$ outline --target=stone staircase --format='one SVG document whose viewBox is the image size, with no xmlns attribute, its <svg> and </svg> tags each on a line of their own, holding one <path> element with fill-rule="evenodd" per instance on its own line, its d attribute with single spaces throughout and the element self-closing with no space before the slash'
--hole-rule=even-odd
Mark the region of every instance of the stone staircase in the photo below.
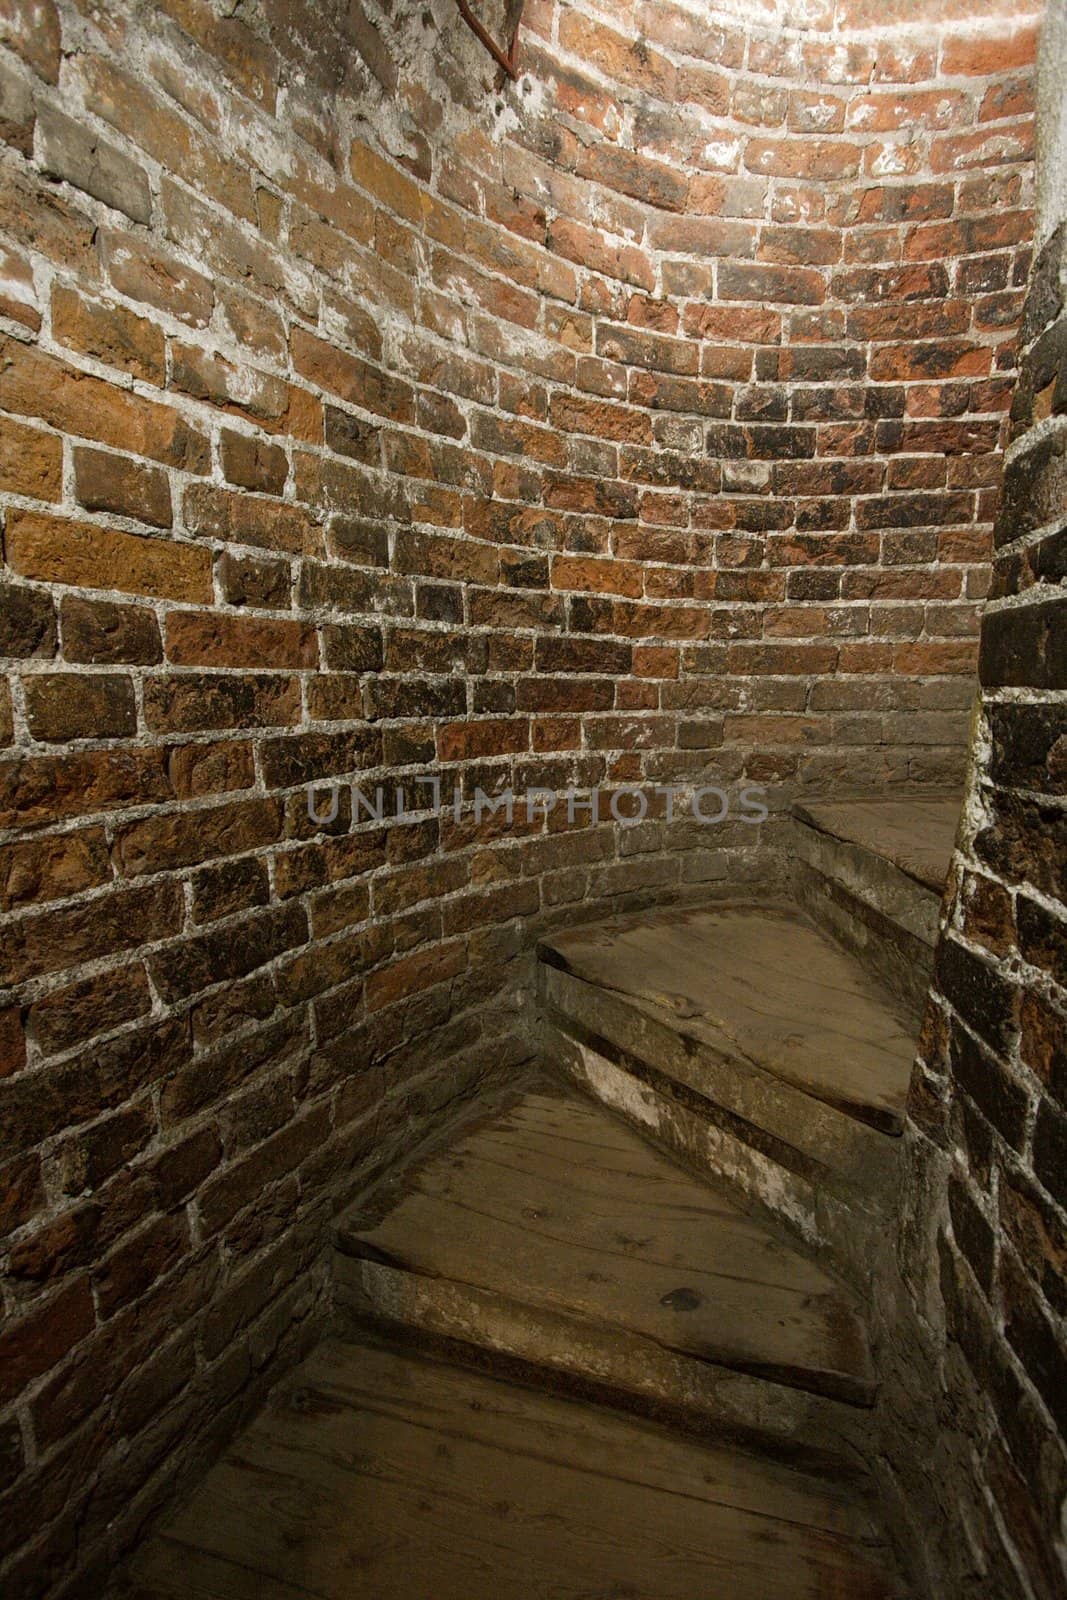
<svg viewBox="0 0 1067 1600">
<path fill-rule="evenodd" d="M 518 1082 L 340 1220 L 333 1259 L 339 1341 L 320 1350 L 210 1475 L 199 1498 L 210 1536 L 191 1510 L 150 1543 L 134 1568 L 140 1597 L 244 1595 L 226 1574 L 251 1559 L 235 1531 L 247 1499 L 266 1551 L 251 1564 L 271 1583 L 256 1595 L 340 1597 L 358 1573 L 373 1596 L 662 1597 L 714 1594 L 717 1600 L 869 1600 L 904 1594 L 876 1512 L 869 1462 L 878 1373 L 865 1316 L 872 1255 L 890 1235 L 918 995 L 925 983 L 949 825 L 938 809 L 810 807 L 794 819 L 796 904 L 748 902 L 646 913 L 546 936 L 537 951 L 544 1071 Z M 288 1519 L 307 1463 L 298 1451 L 328 1460 L 301 1528 L 273 1532 L 250 1502 L 265 1492 Z M 230 1508 L 221 1522 L 208 1515 L 213 1482 Z M 208 1564 L 195 1583 L 182 1545 Z M 349 1551 L 327 1560 L 313 1538 Z M 379 1541 L 371 1550 L 365 1528 L 378 1517 Z M 576 1529 L 591 1505 L 594 1531 Z"/>
</svg>

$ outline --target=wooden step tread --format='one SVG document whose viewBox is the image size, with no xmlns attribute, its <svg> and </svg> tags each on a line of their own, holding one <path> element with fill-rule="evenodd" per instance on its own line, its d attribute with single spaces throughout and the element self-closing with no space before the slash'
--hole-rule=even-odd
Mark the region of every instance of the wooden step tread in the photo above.
<svg viewBox="0 0 1067 1600">
<path fill-rule="evenodd" d="M 866 1404 L 874 1392 L 864 1333 L 845 1293 L 827 1274 L 717 1191 L 691 1177 L 597 1105 L 550 1087 L 529 1093 L 406 1176 L 404 1192 L 385 1192 L 373 1208 L 348 1217 L 338 1231 L 341 1251 L 425 1279 L 428 1297 L 437 1285 L 456 1285 L 497 1296 L 508 1305 L 558 1313 L 591 1327 L 640 1338 L 661 1349 L 839 1399 Z"/>
<path fill-rule="evenodd" d="M 773 1076 L 858 1120 L 891 1135 L 901 1132 L 915 1043 L 907 1018 L 860 965 L 797 912 L 781 908 L 743 906 L 655 913 L 551 936 L 538 947 L 542 961 L 584 982 L 620 997 L 651 1019 L 674 1029 L 729 1062 Z"/>
<path fill-rule="evenodd" d="M 360 1345 L 334 1342 L 322 1345 L 278 1390 L 268 1408 L 233 1442 L 196 1493 L 142 1548 L 113 1591 L 129 1600 L 347 1600 L 359 1594 L 379 1600 L 613 1600 L 625 1594 L 649 1600 L 692 1600 L 698 1593 L 722 1600 L 888 1600 L 899 1594 L 886 1547 L 856 1493 L 766 1461 L 672 1436 L 662 1428 L 432 1362 Z"/>
<path fill-rule="evenodd" d="M 840 802 L 815 802 L 795 807 L 795 815 L 803 822 L 832 837 L 857 846 L 886 861 L 940 896 L 946 884 L 962 803 L 959 794 L 948 797 L 909 796 L 897 799 L 859 800 Z"/>
</svg>

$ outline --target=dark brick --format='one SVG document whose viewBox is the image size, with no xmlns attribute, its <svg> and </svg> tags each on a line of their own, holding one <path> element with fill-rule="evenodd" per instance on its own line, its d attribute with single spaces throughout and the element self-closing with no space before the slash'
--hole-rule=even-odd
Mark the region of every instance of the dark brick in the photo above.
<svg viewBox="0 0 1067 1600">
<path fill-rule="evenodd" d="M 937 948 L 935 975 L 936 985 L 970 1027 L 994 1050 L 1004 1053 L 1009 1049 L 1017 1024 L 1019 997 L 1017 988 L 992 966 L 951 937 L 944 937 Z"/>
<path fill-rule="evenodd" d="M 1043 904 L 1021 893 L 1017 900 L 1018 946 L 1024 961 L 1046 972 L 1062 987 L 1067 987 L 1067 943 L 1064 920 Z"/>
<path fill-rule="evenodd" d="M 146 607 L 86 599 L 66 594 L 61 603 L 62 654 L 67 661 L 86 664 L 156 664 L 162 660 L 162 644 L 158 622 L 153 612 Z"/>
<path fill-rule="evenodd" d="M 252 491 L 280 496 L 284 488 L 288 474 L 288 458 L 280 445 L 224 428 L 221 435 L 221 456 L 224 475 L 229 482 Z"/>
<path fill-rule="evenodd" d="M 50 658 L 55 655 L 57 636 L 54 605 L 50 595 L 42 590 L 0 581 L 0 656 L 25 659 L 33 657 Z"/>
<path fill-rule="evenodd" d="M 151 975 L 163 998 L 169 1001 L 180 1000 L 220 982 L 244 976 L 290 949 L 306 942 L 308 935 L 306 915 L 302 907 L 293 905 L 257 913 L 241 922 L 169 946 L 148 957 Z"/>
<path fill-rule="evenodd" d="M 257 856 L 202 869 L 194 873 L 192 880 L 194 920 L 200 924 L 268 903 L 270 892 L 265 861 Z"/>
<path fill-rule="evenodd" d="M 88 510 L 109 512 L 162 528 L 169 528 L 173 521 L 169 479 L 160 468 L 106 452 L 87 449 L 75 449 L 74 457 L 77 500 Z"/>
<path fill-rule="evenodd" d="M 1067 1117 L 1046 1101 L 1039 1108 L 1034 1134 L 1034 1174 L 1061 1207 L 1067 1208 Z"/>
<path fill-rule="evenodd" d="M 152 1161 L 149 1170 L 161 1209 L 169 1210 L 192 1194 L 217 1166 L 221 1158 L 222 1150 L 217 1130 L 210 1126 L 201 1129 L 162 1151 Z"/>
<path fill-rule="evenodd" d="M 950 1178 L 948 1196 L 954 1236 L 957 1244 L 970 1266 L 977 1280 L 987 1295 L 992 1294 L 995 1255 L 994 1230 L 981 1211 L 964 1183 L 954 1175 Z"/>
<path fill-rule="evenodd" d="M 33 738 L 44 741 L 61 742 L 82 738 L 113 738 L 133 735 L 137 728 L 136 705 L 132 683 L 129 677 L 97 674 L 89 676 L 70 673 L 30 676 L 23 681 L 27 723 Z"/>
<path fill-rule="evenodd" d="M 287 562 L 255 557 L 241 557 L 230 551 L 224 551 L 217 562 L 216 570 L 225 601 L 232 605 L 272 609 L 288 609 L 291 604 L 291 573 Z"/>
<path fill-rule="evenodd" d="M 1002 1265 L 1002 1294 L 1005 1313 L 1005 1334 L 1063 1434 L 1067 1434 L 1067 1352 L 1062 1337 L 1062 1329 L 1056 1329 L 1036 1298 L 1027 1276 L 1010 1254 L 1005 1253 Z"/>
<path fill-rule="evenodd" d="M 970 1097 L 1010 1146 L 1020 1150 L 1024 1142 L 1029 1099 L 1024 1090 L 1012 1079 L 999 1061 L 980 1047 L 958 1024 L 952 1023 L 950 1053 L 952 1073 L 956 1082 Z"/>
<path fill-rule="evenodd" d="M 1067 815 L 1052 802 L 1033 801 L 1010 793 L 993 792 L 988 802 L 989 823 L 976 834 L 975 851 L 978 858 L 1009 883 L 1022 887 L 1029 885 L 1053 897 L 1064 898 L 1067 893 Z"/>
<path fill-rule="evenodd" d="M 1067 495 L 1067 428 L 1061 426 L 1053 435 L 1043 437 L 1010 461 L 1005 471 L 1001 503 L 994 532 L 994 541 L 997 547 L 1013 541 L 1045 524 L 1062 518 Z"/>
<path fill-rule="evenodd" d="M 993 782 L 1058 795 L 1067 794 L 1067 706 L 1055 703 L 1041 704 L 994 704 L 987 709 L 992 747 L 989 775 Z"/>
<path fill-rule="evenodd" d="M 49 1371 L 94 1325 L 95 1317 L 88 1279 L 84 1277 L 75 1280 L 21 1317 L 9 1318 L 0 1331 L 0 1405 L 15 1398 L 26 1385 Z"/>
</svg>

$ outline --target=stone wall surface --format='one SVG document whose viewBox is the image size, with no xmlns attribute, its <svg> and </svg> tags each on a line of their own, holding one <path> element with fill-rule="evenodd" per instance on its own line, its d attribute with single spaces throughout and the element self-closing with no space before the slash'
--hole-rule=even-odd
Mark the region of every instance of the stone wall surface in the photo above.
<svg viewBox="0 0 1067 1600">
<path fill-rule="evenodd" d="M 545 921 L 663 897 L 703 896 L 768 876 L 774 833 L 732 819 L 711 830 L 656 795 L 642 825 L 470 811 L 474 791 L 756 783 L 778 808 L 794 793 L 959 782 L 974 681 L 978 610 L 994 570 L 998 596 L 983 641 L 991 772 L 1060 759 L 1038 703 L 1064 656 L 1055 618 L 1032 601 L 1055 576 L 1056 548 L 1036 537 L 1062 484 L 1049 323 L 1053 280 L 1033 292 L 1017 427 L 1042 418 L 1016 447 L 996 568 L 990 550 L 1030 253 L 1036 4 L 896 1 L 527 3 L 517 85 L 505 85 L 448 0 L 427 5 L 6 0 L 0 6 L 0 649 L 10 670 L 0 688 L 0 1587 L 22 1595 L 100 1593 L 101 1573 L 320 1325 L 324 1231 L 338 1204 L 532 1045 L 520 996 L 523 952 Z M 1005 908 L 1025 908 L 1020 957 L 1058 978 L 1046 928 L 1058 890 L 1025 856 L 1046 790 L 998 788 L 992 842 L 965 880 L 954 980 L 1018 994 Z M 1055 1159 L 1063 1086 L 1027 1045 L 1021 1078 L 1041 1116 L 1017 1110 L 1015 1056 L 995 1101 L 1026 1160 Z M 352 782 L 369 795 L 437 773 L 449 804 L 399 818 L 353 810 Z M 978 1161 L 951 1193 L 980 1239 L 1011 1187 L 984 1183 Z M 337 817 L 311 820 L 306 789 L 342 782 Z M 1011 1326 L 1018 1341 L 1047 1314 L 1039 1283 Z M 961 1073 L 979 1058 L 960 1001 Z M 1005 1062 L 1007 1033 L 984 1042 Z"/>
</svg>

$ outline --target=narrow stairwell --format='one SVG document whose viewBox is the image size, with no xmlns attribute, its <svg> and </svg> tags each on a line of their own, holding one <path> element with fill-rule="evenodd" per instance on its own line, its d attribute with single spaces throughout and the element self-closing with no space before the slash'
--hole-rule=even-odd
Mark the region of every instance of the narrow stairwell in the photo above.
<svg viewBox="0 0 1067 1600">
<path fill-rule="evenodd" d="M 935 890 L 945 818 L 922 804 L 891 819 L 810 809 L 796 820 L 798 904 L 744 903 L 643 913 L 547 936 L 538 948 L 544 1068 L 518 1081 L 338 1221 L 334 1253 L 336 1335 L 287 1381 L 184 1508 L 142 1549 L 119 1591 L 138 1600 L 340 1599 L 357 1593 L 389 1600 L 548 1596 L 556 1600 L 890 1600 L 905 1595 L 870 1471 L 878 1369 L 866 1322 L 871 1259 L 889 1234 L 926 941 L 897 939 L 891 973 L 883 947 Z M 847 895 L 868 907 L 863 937 L 835 939 Z"/>
</svg>

